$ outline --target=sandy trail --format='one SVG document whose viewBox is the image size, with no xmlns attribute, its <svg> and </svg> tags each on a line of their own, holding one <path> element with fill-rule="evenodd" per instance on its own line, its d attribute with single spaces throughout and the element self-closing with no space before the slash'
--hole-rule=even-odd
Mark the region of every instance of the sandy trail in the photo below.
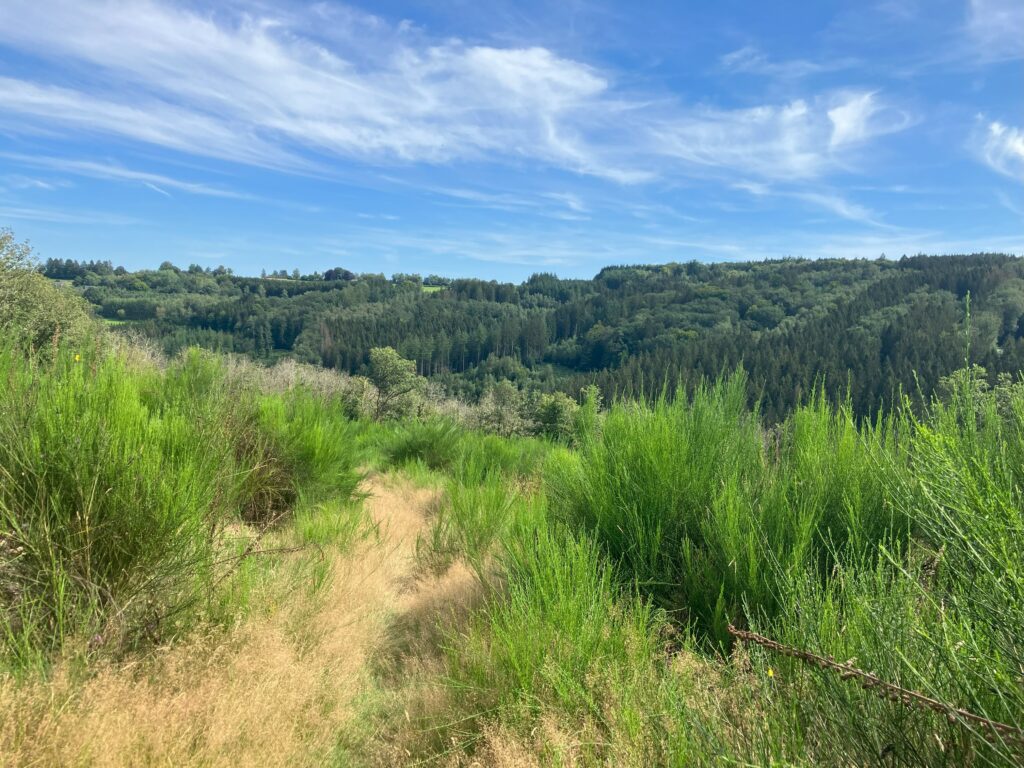
<svg viewBox="0 0 1024 768">
<path fill-rule="evenodd" d="M 334 563 L 329 582 L 315 598 L 302 588 L 246 620 L 228 636 L 190 642 L 159 653 L 156 661 L 107 667 L 83 685 L 74 686 L 59 678 L 45 685 L 0 687 L 0 707 L 9 714 L 0 717 L 0 764 L 21 765 L 321 765 L 332 756 L 339 734 L 357 727 L 363 704 L 377 686 L 372 669 L 374 654 L 394 640 L 387 634 L 406 617 L 417 624 L 447 600 L 444 594 L 470 577 L 456 570 L 438 579 L 415 582 L 415 548 L 439 492 L 416 487 L 405 481 L 376 476 L 368 480 L 366 507 L 379 532 Z"/>
</svg>

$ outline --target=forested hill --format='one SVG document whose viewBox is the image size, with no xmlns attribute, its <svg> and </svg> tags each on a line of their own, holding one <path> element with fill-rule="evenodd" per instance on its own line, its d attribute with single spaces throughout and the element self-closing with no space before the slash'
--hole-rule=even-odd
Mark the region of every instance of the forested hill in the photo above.
<svg viewBox="0 0 1024 768">
<path fill-rule="evenodd" d="M 105 319 L 130 325 L 159 341 L 169 353 L 192 344 L 267 359 L 288 356 L 355 373 L 365 368 L 371 347 L 392 346 L 457 395 L 474 399 L 495 380 L 508 379 L 525 389 L 576 391 L 595 381 L 607 396 L 657 391 L 666 383 L 691 382 L 743 365 L 768 419 L 784 416 L 822 377 L 832 395 L 849 394 L 858 413 L 871 414 L 898 390 L 928 394 L 943 376 L 964 365 L 969 293 L 972 362 L 985 367 L 991 377 L 1024 370 L 1024 260 L 995 253 L 966 256 L 914 257 L 891 261 L 786 260 L 770 262 L 606 267 L 593 280 L 566 280 L 541 273 L 519 285 L 410 275 L 356 275 L 342 268 L 307 276 L 238 277 L 226 270 L 180 269 L 168 263 L 153 271 L 126 272 L 107 263 L 46 262 L 45 273 L 55 279 L 72 280 Z"/>
</svg>

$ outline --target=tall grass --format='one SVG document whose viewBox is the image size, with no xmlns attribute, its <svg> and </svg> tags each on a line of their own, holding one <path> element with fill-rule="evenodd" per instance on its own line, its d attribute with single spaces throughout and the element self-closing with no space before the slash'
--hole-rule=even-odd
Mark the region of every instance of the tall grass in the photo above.
<svg viewBox="0 0 1024 768">
<path fill-rule="evenodd" d="M 884 623 L 875 617 L 880 589 L 851 589 L 851 608 L 862 616 L 863 632 L 900 649 L 897 655 L 880 648 L 895 676 L 928 694 L 994 720 L 1019 726 L 1024 722 L 1024 589 L 1024 390 L 1017 384 L 989 392 L 964 372 L 955 379 L 948 402 L 934 402 L 925 418 L 908 417 L 910 469 L 891 490 L 894 501 L 913 522 L 916 534 L 912 548 L 903 558 L 890 553 L 888 567 L 896 586 L 883 600 L 883 606 L 892 601 L 897 618 Z M 957 721 L 956 733 L 948 735 L 941 756 L 949 765 L 971 761 L 994 764 L 1024 759 L 1024 744 L 1015 749 L 999 740 L 990 745 L 978 729 Z M 886 632 L 871 627 L 896 624 Z"/>
<path fill-rule="evenodd" d="M 965 375 L 958 378 L 947 402 L 934 402 L 924 416 L 915 416 L 906 408 L 901 417 L 902 453 L 889 448 L 886 458 L 900 466 L 883 473 L 883 493 L 898 519 L 905 520 L 914 534 L 899 547 L 881 546 L 875 558 L 847 561 L 826 585 L 807 572 L 791 584 L 785 609 L 774 620 L 764 622 L 764 630 L 792 646 L 820 652 L 842 661 L 850 659 L 884 679 L 988 719 L 1020 727 L 1024 719 L 1024 640 L 1019 629 L 1024 625 L 1024 505 L 1021 481 L 1024 468 L 1024 391 L 1017 385 L 989 392 Z M 838 678 L 783 661 L 787 686 L 775 716 L 819 754 L 833 761 L 865 764 L 881 760 L 914 765 L 1017 765 L 1024 759 L 1024 745 L 1009 742 L 990 729 L 955 717 L 945 718 L 881 700 Z"/>
<path fill-rule="evenodd" d="M 536 438 L 506 437 L 466 429 L 449 420 L 435 418 L 392 425 L 374 425 L 384 468 L 406 467 L 416 461 L 431 470 L 452 475 L 467 484 L 479 480 L 483 473 L 492 473 L 523 479 L 535 476 L 549 453 L 557 449 L 553 444 Z"/>
<path fill-rule="evenodd" d="M 447 738 L 473 754 L 485 722 L 499 723 L 505 731 L 536 734 L 545 721 L 556 724 L 547 732 L 526 742 L 530 751 L 538 754 L 544 764 L 598 764 L 607 759 L 617 764 L 642 765 L 664 749 L 658 723 L 646 715 L 659 686 L 655 663 L 660 651 L 662 618 L 647 602 L 620 599 L 615 578 L 592 541 L 542 526 L 526 536 L 512 536 L 502 557 L 507 583 L 475 615 L 470 625 L 447 646 L 447 681 L 459 705 L 440 726 Z"/>
<path fill-rule="evenodd" d="M 740 376 L 697 389 L 691 400 L 614 406 L 597 439 L 549 464 L 546 486 L 553 517 L 594 540 L 618 570 L 622 589 L 653 598 L 677 624 L 694 631 L 699 649 L 725 649 L 727 623 L 750 624 L 790 646 L 853 662 L 889 681 L 1001 723 L 1019 724 L 1024 716 L 1021 627 L 1024 623 L 1024 497 L 1024 387 L 1009 384 L 991 392 L 966 373 L 956 380 L 948 402 L 935 402 L 923 416 L 904 408 L 884 422 L 857 424 L 847 409 L 816 396 L 781 426 L 766 431 L 743 405 Z M 977 725 L 882 700 L 837 676 L 753 649 L 753 661 L 763 680 L 774 666 L 772 685 L 752 688 L 752 705 L 764 713 L 765 728 L 746 726 L 727 751 L 748 760 L 836 764 L 1007 765 L 1021 760 L 1020 747 Z M 729 733 L 734 724 L 710 721 L 708 728 Z M 703 755 L 721 754 L 710 740 Z"/>
<path fill-rule="evenodd" d="M 211 569 L 210 531 L 225 514 L 223 445 L 212 444 L 196 415 L 168 410 L 155 414 L 144 404 L 144 381 L 116 358 L 64 353 L 50 369 L 32 365 L 10 349 L 0 355 L 0 377 L 6 382 L 0 412 L 0 522 L 6 547 L 4 627 L 8 647 L 19 661 L 28 661 L 35 652 L 50 652 L 75 632 L 101 630 L 104 617 L 121 616 L 132 610 L 154 614 L 154 596 L 181 596 Z"/>
<path fill-rule="evenodd" d="M 195 351 L 165 366 L 147 364 L 91 346 L 85 350 L 62 349 L 52 362 L 29 358 L 15 348 L 0 349 L 0 473 L 0 641 L 6 668 L 38 666 L 73 638 L 92 651 L 165 636 L 196 613 L 179 607 L 202 605 L 221 578 L 217 550 L 222 528 L 233 523 L 268 523 L 299 502 L 353 498 L 359 479 L 352 427 L 326 403 L 301 390 L 273 396 L 228 387 L 222 361 Z"/>
<path fill-rule="evenodd" d="M 465 433 L 463 429 L 453 422 L 441 419 L 423 421 L 413 421 L 395 426 L 383 440 L 383 451 L 386 465 L 398 467 L 403 466 L 418 460 L 431 470 L 447 470 L 457 461 L 462 445 Z"/>
<path fill-rule="evenodd" d="M 871 550 L 904 530 L 882 495 L 883 467 L 876 459 L 893 442 L 890 424 L 858 429 L 848 408 L 831 409 L 820 396 L 799 411 L 784 428 L 768 432 L 761 427 L 757 412 L 746 407 L 746 381 L 741 372 L 715 384 L 698 387 L 691 398 L 615 405 L 608 414 L 597 439 L 585 442 L 577 453 L 550 464 L 546 486 L 554 516 L 573 527 L 592 536 L 617 565 L 624 578 L 671 613 L 678 623 L 692 625 L 716 642 L 725 643 L 727 623 L 742 621 L 744 608 L 772 615 L 778 611 L 787 578 L 811 565 L 825 577 L 839 558 Z"/>
</svg>

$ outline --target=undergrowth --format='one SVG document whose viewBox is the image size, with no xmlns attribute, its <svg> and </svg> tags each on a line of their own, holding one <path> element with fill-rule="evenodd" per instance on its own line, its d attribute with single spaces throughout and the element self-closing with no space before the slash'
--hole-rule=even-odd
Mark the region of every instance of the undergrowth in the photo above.
<svg viewBox="0 0 1024 768">
<path fill-rule="evenodd" d="M 944 396 L 923 409 L 898 404 L 884 421 L 858 422 L 848 405 L 814 394 L 783 423 L 769 428 L 748 404 L 742 372 L 653 403 L 620 402 L 601 413 L 593 397 L 575 413 L 571 439 L 502 438 L 439 420 L 378 423 L 354 420 L 332 386 L 258 387 L 214 355 L 192 351 L 170 362 L 99 343 L 55 339 L 51 346 L 7 342 L 0 350 L 0 653 L 6 681 L 69 656 L 85 665 L 186 639 L 199 627 L 225 628 L 250 611 L 272 615 L 298 588 L 343 599 L 358 582 L 332 581 L 330 557 L 287 560 L 283 553 L 348 549 L 373 533 L 356 506 L 364 467 L 399 472 L 437 488 L 426 525 L 408 511 L 403 524 L 423 533 L 416 550 L 420 581 L 463 578 L 464 605 L 413 619 L 431 643 L 394 643 L 387 676 L 366 672 L 364 736 L 338 732 L 339 756 L 380 764 L 400 753 L 408 761 L 509 765 L 1017 765 L 1024 747 L 1009 736 L 1024 718 L 1024 384 L 1008 380 L 991 389 L 975 369 L 948 379 Z M 935 701 L 946 713 L 882 697 L 842 675 L 807 662 L 824 657 Z M 278 628 L 300 656 L 316 647 L 321 603 L 299 601 Z M 783 646 L 737 644 L 729 627 L 753 630 Z M 308 679 L 330 679 L 311 664 Z"/>
<path fill-rule="evenodd" d="M 408 741 L 412 754 L 469 764 L 676 765 L 1017 765 L 1023 745 L 971 720 L 885 699 L 836 674 L 795 659 L 732 643 L 728 626 L 749 626 L 789 647 L 846 662 L 954 708 L 1013 727 L 1024 722 L 1022 607 L 1024 387 L 1008 382 L 991 391 L 967 371 L 950 382 L 950 395 L 921 414 L 905 407 L 882 423 L 858 423 L 847 408 L 814 396 L 785 423 L 769 431 L 745 405 L 743 377 L 736 375 L 669 402 L 615 404 L 575 452 L 548 449 L 543 485 L 535 486 L 483 464 L 453 464 L 426 551 L 465 561 L 485 586 L 485 602 L 461 623 L 447 626 L 440 678 L 448 694 L 434 710 L 420 713 Z"/>
<path fill-rule="evenodd" d="M 8 345 L 0 353 L 0 519 L 0 637 L 3 666 L 13 670 L 44 666 L 55 653 L 73 646 L 83 653 L 118 652 L 178 635 L 222 600 L 214 592 L 252 551 L 261 531 L 298 509 L 298 523 L 314 541 L 328 536 L 310 516 L 312 507 L 328 498 L 343 502 L 354 498 L 361 475 L 353 427 L 327 403 L 300 389 L 272 396 L 229 383 L 222 360 L 196 350 L 164 365 L 142 362 L 95 345 L 61 348 L 53 359 L 28 355 Z M 228 529 L 248 531 L 238 546 L 225 543 Z"/>
</svg>

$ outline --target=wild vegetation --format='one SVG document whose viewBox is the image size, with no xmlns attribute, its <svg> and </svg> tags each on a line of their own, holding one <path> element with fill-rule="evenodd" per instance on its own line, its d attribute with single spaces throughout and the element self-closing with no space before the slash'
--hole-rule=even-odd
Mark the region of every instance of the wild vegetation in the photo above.
<svg viewBox="0 0 1024 768">
<path fill-rule="evenodd" d="M 538 393 L 560 392 L 574 398 L 582 387 L 595 383 L 606 401 L 619 397 L 655 400 L 665 387 L 671 396 L 681 384 L 689 393 L 701 382 L 742 365 L 748 374 L 747 399 L 769 421 L 782 421 L 822 383 L 832 400 L 847 400 L 857 416 L 874 416 L 906 393 L 923 405 L 935 392 L 941 379 L 961 367 L 966 296 L 972 297 L 972 357 L 992 378 L 1024 368 L 1024 261 L 995 253 L 975 255 L 846 261 L 787 259 L 772 262 L 608 267 L 591 280 L 565 280 L 539 273 L 520 285 L 411 275 L 356 275 L 341 268 L 313 275 L 234 276 L 224 269 L 163 267 L 131 273 L 105 263 L 47 262 L 43 274 L 72 282 L 102 317 L 152 338 L 170 355 L 192 345 L 248 355 L 267 362 L 286 357 L 352 374 L 367 374 L 374 348 L 391 347 L 451 394 L 476 404 L 502 381 L 513 385 L 527 412 L 535 410 Z"/>
<path fill-rule="evenodd" d="M 975 302 L 950 328 L 960 366 L 944 376 L 936 363 L 934 393 L 910 392 L 872 419 L 813 379 L 781 420 L 751 399 L 751 374 L 740 367 L 641 398 L 536 393 L 526 411 L 517 386 L 497 384 L 469 405 L 445 395 L 396 350 L 375 346 L 362 378 L 285 360 L 269 367 L 194 349 L 167 358 L 94 325 L 86 314 L 42 340 L 27 290 L 0 290 L 6 340 L 0 358 L 0 540 L 0 753 L 12 762 L 369 765 L 1019 765 L 1024 749 L 1024 380 L 983 370 Z M 24 254 L 1 263 L 0 285 L 30 285 L 81 312 L 74 290 L 37 281 Z"/>
</svg>

